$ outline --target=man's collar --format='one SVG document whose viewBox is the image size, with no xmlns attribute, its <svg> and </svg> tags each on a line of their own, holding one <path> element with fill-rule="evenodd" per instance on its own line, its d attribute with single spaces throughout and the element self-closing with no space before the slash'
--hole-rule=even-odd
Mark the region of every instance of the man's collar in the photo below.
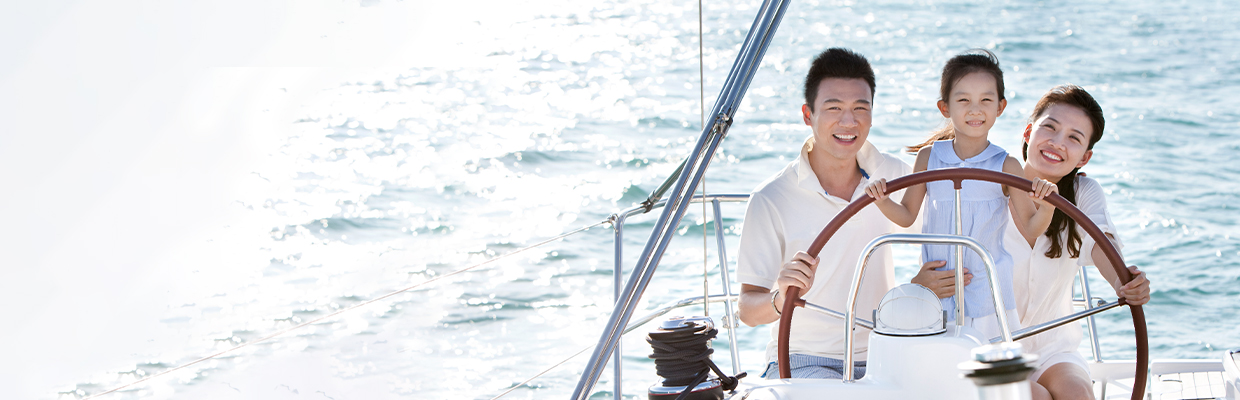
<svg viewBox="0 0 1240 400">
<path fill-rule="evenodd" d="M 881 152 L 879 152 L 875 146 L 867 140 L 857 154 L 857 161 L 860 168 L 871 173 L 874 173 L 880 169 L 887 160 L 886 159 Z"/>
<path fill-rule="evenodd" d="M 810 165 L 808 153 L 813 136 L 809 136 L 804 143 L 801 148 L 796 172 L 799 186 L 813 191 L 820 192 L 824 190 L 818 181 L 816 175 Z M 857 164 L 866 174 L 871 176 L 879 171 L 883 164 L 887 161 L 881 152 L 879 152 L 875 146 L 867 140 L 863 144 L 857 155 Z"/>
</svg>

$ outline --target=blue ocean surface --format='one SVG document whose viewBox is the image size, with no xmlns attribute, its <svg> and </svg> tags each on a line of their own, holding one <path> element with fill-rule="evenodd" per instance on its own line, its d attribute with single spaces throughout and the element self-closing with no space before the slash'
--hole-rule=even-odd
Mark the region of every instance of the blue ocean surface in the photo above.
<svg viewBox="0 0 1240 400">
<path fill-rule="evenodd" d="M 81 398 L 176 367 L 408 287 L 408 291 L 100 398 L 117 400 L 179 398 L 489 399 L 541 372 L 548 372 L 503 398 L 564 398 L 572 392 L 589 353 L 570 358 L 597 341 L 613 304 L 613 230 L 607 224 L 463 273 L 444 276 L 580 227 L 596 224 L 644 199 L 688 155 L 760 3 L 704 1 L 700 33 L 698 1 L 620 1 L 523 3 L 519 20 L 488 14 L 433 39 L 458 51 L 426 55 L 440 60 L 331 75 L 295 102 L 296 117 L 280 121 L 265 140 L 273 143 L 247 177 L 248 190 L 230 203 L 247 218 L 214 238 L 237 262 L 220 268 L 236 273 L 228 279 L 206 279 L 145 319 L 156 331 L 118 325 L 92 328 L 115 335 L 154 335 L 158 344 L 135 354 L 111 356 L 89 375 L 64 376 L 40 398 Z M 1240 97 L 1240 11 L 1225 1 L 1044 1 L 808 1 L 791 4 L 705 181 L 706 193 L 747 193 L 794 158 L 809 129 L 801 122 L 802 81 L 811 58 L 826 47 L 848 47 L 870 58 L 878 77 L 871 143 L 894 155 L 945 122 L 935 107 L 941 64 L 958 52 L 981 47 L 997 53 L 1005 73 L 1009 106 L 991 132 L 991 140 L 1016 155 L 1032 104 L 1052 85 L 1081 84 L 1101 102 L 1107 116 L 1106 132 L 1085 172 L 1102 184 L 1129 263 L 1144 269 L 1154 284 L 1147 314 L 1151 358 L 1218 358 L 1222 349 L 1240 347 L 1240 189 Z M 721 228 L 700 205 L 691 206 L 637 313 L 666 302 L 702 294 L 705 272 L 711 293 L 722 293 L 714 229 L 724 229 L 732 268 L 745 206 L 725 203 Z M 656 381 L 643 334 L 623 339 L 625 398 L 641 398 Z M 1131 319 L 1125 309 L 1098 317 L 1104 359 L 1126 359 L 1134 356 Z M 743 369 L 754 379 L 762 372 L 769 328 L 737 327 Z M 623 235 L 625 278 L 653 227 L 654 215 L 631 217 Z M 917 268 L 917 248 L 897 247 L 897 279 L 908 280 Z M 726 341 L 716 340 L 714 360 L 726 371 L 731 369 Z M 611 371 L 596 386 L 596 398 L 611 398 Z M 722 317 L 722 306 L 678 311 Z M 1095 295 L 1115 296 L 1093 272 Z"/>
</svg>

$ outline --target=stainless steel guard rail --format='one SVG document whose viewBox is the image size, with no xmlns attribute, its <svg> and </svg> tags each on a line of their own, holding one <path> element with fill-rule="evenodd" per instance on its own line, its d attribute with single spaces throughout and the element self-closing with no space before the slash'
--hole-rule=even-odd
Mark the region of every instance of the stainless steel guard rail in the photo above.
<svg viewBox="0 0 1240 400">
<path fill-rule="evenodd" d="M 737 322 L 733 313 L 733 303 L 738 300 L 731 290 L 723 231 L 722 216 L 720 206 L 721 202 L 746 202 L 749 198 L 748 194 L 717 194 L 719 195 L 694 196 L 690 199 L 690 203 L 712 202 L 719 262 L 723 284 L 724 298 L 725 310 L 730 352 L 734 375 L 740 372 L 738 351 L 734 327 Z M 628 217 L 635 215 L 643 214 L 666 205 L 666 201 L 661 201 L 647 207 L 646 205 L 639 205 L 612 215 L 613 227 L 615 232 L 614 241 L 614 286 L 618 303 L 622 292 L 623 227 Z M 621 345 L 617 341 L 614 353 L 614 393 L 617 400 L 623 398 Z M 629 324 L 629 326 L 639 325 L 650 321 L 650 318 Z M 681 303 L 702 298 L 697 297 L 680 301 Z M 632 328 L 625 330 L 626 334 Z M 684 304 L 677 307 L 688 305 Z"/>
<path fill-rule="evenodd" d="M 621 332 L 630 319 L 681 219 L 716 150 L 729 129 L 741 101 L 760 65 L 762 59 L 787 8 L 789 0 L 765 0 L 761 6 L 710 114 L 711 124 L 704 127 L 674 185 L 664 208 L 626 285 L 616 302 L 607 325 L 603 331 L 572 396 L 576 400 L 586 400 L 601 375 L 607 360 L 617 347 Z"/>
</svg>

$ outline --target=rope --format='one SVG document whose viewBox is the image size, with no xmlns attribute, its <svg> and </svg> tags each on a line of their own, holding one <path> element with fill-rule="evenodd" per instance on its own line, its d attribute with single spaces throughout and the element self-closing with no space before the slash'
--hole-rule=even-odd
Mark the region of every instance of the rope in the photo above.
<svg viewBox="0 0 1240 400">
<path fill-rule="evenodd" d="M 718 377 L 724 390 L 732 390 L 736 388 L 740 379 L 748 374 L 743 373 L 730 377 L 723 373 L 709 357 L 715 351 L 707 345 L 718 334 L 718 329 L 712 328 L 708 330 L 706 325 L 702 325 L 650 333 L 647 339 L 654 351 L 649 357 L 654 360 L 657 375 L 664 379 L 662 383 L 664 387 L 686 386 L 685 390 L 676 400 L 682 399 L 698 385 L 706 380 L 712 369 Z"/>
<path fill-rule="evenodd" d="M 488 264 L 590 229 L 608 223 L 615 222 L 613 217 L 557 236 L 543 241 L 467 267 L 400 289 L 388 293 L 376 298 L 354 305 L 269 335 L 198 359 L 176 367 L 106 391 L 86 397 L 82 400 L 88 400 L 100 397 L 162 376 L 182 369 L 246 347 L 255 344 L 263 342 L 290 332 L 325 320 L 390 297 Z"/>
</svg>

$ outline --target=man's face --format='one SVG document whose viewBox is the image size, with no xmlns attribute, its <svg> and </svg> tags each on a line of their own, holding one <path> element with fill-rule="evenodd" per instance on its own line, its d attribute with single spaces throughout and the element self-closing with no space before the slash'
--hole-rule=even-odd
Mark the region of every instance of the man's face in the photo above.
<svg viewBox="0 0 1240 400">
<path fill-rule="evenodd" d="M 822 152 L 830 157 L 844 160 L 854 158 L 866 140 L 872 123 L 872 93 L 868 84 L 863 79 L 839 78 L 828 78 L 820 81 L 814 105 L 803 105 L 803 115 L 805 124 L 811 127 L 815 141 L 812 152 Z"/>
</svg>

